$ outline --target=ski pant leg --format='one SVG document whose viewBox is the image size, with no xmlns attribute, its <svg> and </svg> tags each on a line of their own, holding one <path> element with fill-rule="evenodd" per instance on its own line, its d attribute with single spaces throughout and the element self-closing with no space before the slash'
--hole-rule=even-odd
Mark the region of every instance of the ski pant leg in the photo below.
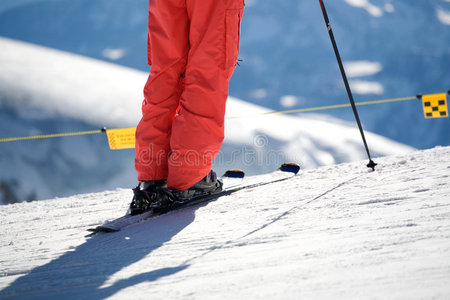
<svg viewBox="0 0 450 300">
<path fill-rule="evenodd" d="M 237 62 L 239 44 L 240 22 L 243 14 L 244 0 L 186 0 L 186 4 L 190 23 L 189 34 L 189 51 L 185 74 L 185 81 L 180 100 L 180 110 L 173 120 L 170 144 L 171 152 L 169 159 L 169 167 L 168 186 L 181 190 L 188 188 L 201 179 L 210 171 L 213 160 L 219 152 L 224 136 L 224 126 L 225 106 L 228 95 L 228 83 Z"/>
<path fill-rule="evenodd" d="M 142 118 L 137 127 L 136 134 L 136 150 L 135 165 L 139 181 L 166 179 L 168 175 L 167 159 L 170 151 L 170 140 L 172 129 L 172 123 L 179 105 L 179 101 L 182 90 L 181 80 L 182 75 L 185 71 L 189 45 L 189 24 L 185 0 L 149 0 L 148 62 L 152 65 L 144 91 L 144 99 L 142 107 Z"/>
</svg>

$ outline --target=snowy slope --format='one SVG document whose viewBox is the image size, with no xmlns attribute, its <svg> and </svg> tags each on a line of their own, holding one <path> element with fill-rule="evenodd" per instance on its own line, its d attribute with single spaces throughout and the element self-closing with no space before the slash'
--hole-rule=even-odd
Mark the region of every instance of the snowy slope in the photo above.
<svg viewBox="0 0 450 300">
<path fill-rule="evenodd" d="M 111 128 L 136 126 L 139 121 L 143 87 L 147 78 L 147 73 L 57 50 L 3 38 L 0 38 L 0 111 L 0 123 L 3 137 L 98 129 L 104 126 Z M 271 110 L 230 97 L 227 107 L 226 139 L 214 166 L 220 174 L 230 168 L 244 168 L 248 174 L 259 174 L 270 171 L 284 161 L 291 160 L 301 162 L 305 168 L 364 159 L 365 153 L 354 123 L 349 123 L 324 115 L 286 115 L 254 116 Z M 133 150 L 111 152 L 107 148 L 106 137 L 97 135 L 48 140 L 41 142 L 0 144 L 0 180 L 13 188 L 19 202 L 28 199 L 44 199 L 78 193 L 133 186 L 137 182 L 133 166 Z M 409 152 L 412 148 L 367 132 L 367 137 L 374 157 Z"/>
<path fill-rule="evenodd" d="M 142 100 L 142 91 L 147 78 L 144 72 L 57 50 L 12 40 L 0 37 L 0 64 L 2 68 L 0 74 L 0 86 L 1 96 L 16 106 L 18 110 L 31 104 L 53 113 L 61 114 L 93 124 L 108 126 L 135 126 L 140 114 L 140 104 Z"/>
<path fill-rule="evenodd" d="M 5 206 L 1 209 L 0 270 L 0 299 L 31 299 L 187 299 L 235 298 L 294 299 L 372 298 L 377 299 L 448 299 L 450 295 L 448 280 L 450 276 L 450 148 L 446 147 L 378 159 L 379 166 L 375 172 L 369 172 L 357 162 L 323 167 L 305 171 L 290 181 L 239 192 L 210 203 L 172 213 L 126 228 L 121 232 L 85 238 L 87 228 L 124 214 L 131 196 L 131 190 L 120 190 Z"/>
</svg>

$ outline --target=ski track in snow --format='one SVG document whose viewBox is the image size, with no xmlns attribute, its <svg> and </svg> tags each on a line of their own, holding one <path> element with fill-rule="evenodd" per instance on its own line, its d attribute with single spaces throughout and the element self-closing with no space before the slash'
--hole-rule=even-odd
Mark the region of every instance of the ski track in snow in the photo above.
<svg viewBox="0 0 450 300">
<path fill-rule="evenodd" d="M 303 171 L 293 180 L 238 192 L 209 203 L 170 213 L 127 228 L 120 232 L 86 238 L 86 229 L 123 215 L 131 198 L 131 190 L 121 190 L 4 206 L 0 212 L 0 298 L 31 299 L 85 299 L 246 298 L 283 299 L 291 298 L 346 298 L 449 299 L 450 258 L 450 147 L 441 147 L 406 155 L 380 158 L 375 160 L 379 165 L 375 172 L 368 172 L 363 161 Z"/>
</svg>

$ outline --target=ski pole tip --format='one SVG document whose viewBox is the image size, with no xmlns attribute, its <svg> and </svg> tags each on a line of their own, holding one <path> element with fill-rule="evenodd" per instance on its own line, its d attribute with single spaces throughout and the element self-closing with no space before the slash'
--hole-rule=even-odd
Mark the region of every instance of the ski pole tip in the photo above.
<svg viewBox="0 0 450 300">
<path fill-rule="evenodd" d="M 375 166 L 377 166 L 377 165 L 374 161 L 370 159 L 369 164 L 368 162 L 367 167 L 372 169 L 372 171 L 375 171 Z"/>
</svg>

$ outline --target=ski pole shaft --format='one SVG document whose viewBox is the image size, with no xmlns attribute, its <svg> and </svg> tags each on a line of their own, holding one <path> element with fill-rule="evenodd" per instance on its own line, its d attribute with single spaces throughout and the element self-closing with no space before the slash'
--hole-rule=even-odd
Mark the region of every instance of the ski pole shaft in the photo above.
<svg viewBox="0 0 450 300">
<path fill-rule="evenodd" d="M 376 164 L 371 158 L 370 152 L 361 123 L 357 110 L 356 106 L 351 90 L 345 71 L 342 61 L 334 36 L 326 10 L 323 0 L 319 0 L 322 12 L 327 28 L 331 41 L 334 51 L 340 70 L 344 83 L 351 105 L 358 127 L 369 159 L 369 164 L 368 162 L 367 167 L 372 168 L 374 171 Z"/>
</svg>

